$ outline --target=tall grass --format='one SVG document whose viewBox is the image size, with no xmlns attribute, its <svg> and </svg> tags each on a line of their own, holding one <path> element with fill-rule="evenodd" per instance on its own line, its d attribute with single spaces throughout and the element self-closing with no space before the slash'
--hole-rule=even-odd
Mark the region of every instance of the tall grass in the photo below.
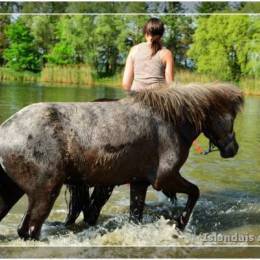
<svg viewBox="0 0 260 260">
<path fill-rule="evenodd" d="M 122 81 L 123 73 L 121 72 L 122 73 L 118 73 L 113 76 L 109 77 L 104 77 L 100 78 L 96 77 L 94 80 L 95 85 L 101 85 L 113 87 L 120 87 L 118 88 L 122 87 Z"/>
<path fill-rule="evenodd" d="M 184 84 L 192 82 L 196 82 L 207 83 L 217 81 L 222 81 L 217 78 L 213 76 L 209 75 L 201 74 L 195 72 L 185 71 L 177 71 L 175 77 L 175 82 L 178 83 L 184 83 Z M 234 84 L 238 85 L 241 90 L 243 90 L 246 95 L 260 95 L 260 78 L 254 78 L 244 77 L 246 78 L 241 78 L 240 81 Z"/>
<path fill-rule="evenodd" d="M 5 67 L 0 67 L 0 81 L 9 81 L 32 82 L 41 82 L 53 84 L 54 83 L 68 85 L 92 86 L 96 85 L 100 85 L 114 87 L 121 87 L 122 77 L 122 72 L 118 73 L 111 77 L 100 78 L 92 76 L 94 75 L 90 66 L 83 64 L 81 65 L 67 65 L 61 66 L 49 65 L 45 66 L 41 73 L 34 73 L 26 71 L 24 72 L 17 72 Z M 220 80 L 215 77 L 210 75 L 201 74 L 194 72 L 182 70 L 177 70 L 175 73 L 175 77 L 174 81 L 178 84 L 184 84 L 192 82 L 208 83 Z M 236 83 L 247 95 L 260 95 L 260 79 L 255 78 L 251 78 L 245 77 L 240 80 L 240 82 Z"/>
<path fill-rule="evenodd" d="M 40 82 L 57 83 L 84 85 L 90 86 L 93 84 L 93 80 L 92 73 L 90 66 L 83 64 L 81 65 L 65 65 L 61 66 L 47 65 L 44 67 L 41 73 Z"/>
<path fill-rule="evenodd" d="M 251 95 L 260 95 L 260 79 L 254 78 L 256 79 L 250 78 L 242 78 L 240 81 L 239 85 L 241 89 L 246 93 L 244 94 Z"/>
<path fill-rule="evenodd" d="M 0 67 L 0 81 L 12 81 L 29 82 L 37 82 L 39 79 L 40 75 L 37 73 L 35 73 L 27 71 L 20 72 L 14 71 L 11 69 L 3 67 Z"/>
<path fill-rule="evenodd" d="M 217 80 L 216 77 L 209 75 L 201 74 L 194 72 L 183 70 L 178 70 L 175 72 L 174 81 L 178 84 L 180 83 L 185 84 L 193 82 L 207 83 L 216 81 Z"/>
</svg>

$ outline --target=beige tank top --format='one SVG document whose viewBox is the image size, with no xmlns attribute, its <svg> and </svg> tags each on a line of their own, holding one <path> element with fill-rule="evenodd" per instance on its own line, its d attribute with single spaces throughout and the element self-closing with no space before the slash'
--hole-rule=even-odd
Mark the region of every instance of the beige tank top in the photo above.
<svg viewBox="0 0 260 260">
<path fill-rule="evenodd" d="M 160 50 L 153 56 L 151 56 L 151 50 L 150 43 L 145 42 L 137 45 L 134 53 L 132 57 L 133 61 L 134 69 L 134 79 L 131 88 L 131 90 L 135 91 L 139 91 L 144 89 L 148 89 L 165 85 L 165 66 L 162 61 L 160 56 L 161 50 Z"/>
</svg>

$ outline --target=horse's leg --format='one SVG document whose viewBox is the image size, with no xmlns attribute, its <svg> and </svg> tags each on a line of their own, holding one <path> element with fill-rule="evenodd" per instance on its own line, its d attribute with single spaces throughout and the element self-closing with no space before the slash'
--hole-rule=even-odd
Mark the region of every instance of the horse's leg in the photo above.
<svg viewBox="0 0 260 260">
<path fill-rule="evenodd" d="M 131 182 L 130 185 L 130 221 L 132 221 L 135 223 L 141 222 L 142 220 L 143 212 L 145 201 L 146 194 L 149 184 L 145 182 Z"/>
<path fill-rule="evenodd" d="M 43 223 L 48 216 L 59 193 L 62 185 L 62 182 L 58 185 L 54 185 L 51 187 L 39 187 L 32 193 L 28 194 L 28 198 L 29 202 L 28 209 L 23 219 L 22 223 L 18 229 L 18 234 L 21 238 L 25 239 L 39 239 L 41 228 Z"/>
<path fill-rule="evenodd" d="M 71 185 L 67 185 L 70 195 L 69 208 L 69 212 L 66 218 L 65 225 L 70 225 L 75 223 L 75 222 L 82 210 L 85 211 L 89 208 L 89 186 L 84 183 L 83 184 Z"/>
<path fill-rule="evenodd" d="M 164 191 L 162 191 L 165 196 L 169 198 L 167 199 L 169 199 L 171 203 L 176 203 L 177 199 L 176 192 L 175 194 L 173 193 L 168 193 Z"/>
<path fill-rule="evenodd" d="M 90 225 L 95 225 L 100 214 L 102 208 L 107 201 L 110 197 L 114 188 L 114 186 L 97 186 L 95 187 L 90 199 L 90 206 L 87 208 L 83 209 L 84 217 L 84 221 Z"/>
<path fill-rule="evenodd" d="M 0 165 L 0 221 L 3 219 L 17 201 L 21 198 L 24 193 L 7 175 L 4 171 Z"/>
<path fill-rule="evenodd" d="M 199 197 L 200 192 L 198 187 L 185 179 L 178 173 L 176 176 L 176 178 L 171 180 L 172 181 L 167 183 L 171 183 L 171 187 L 167 186 L 167 194 L 183 193 L 188 195 L 188 199 L 184 210 L 180 216 L 176 219 L 177 223 L 177 227 L 181 230 L 183 230 L 187 224 L 188 222 L 193 209 Z M 168 188 L 172 188 L 172 190 L 170 189 Z"/>
</svg>

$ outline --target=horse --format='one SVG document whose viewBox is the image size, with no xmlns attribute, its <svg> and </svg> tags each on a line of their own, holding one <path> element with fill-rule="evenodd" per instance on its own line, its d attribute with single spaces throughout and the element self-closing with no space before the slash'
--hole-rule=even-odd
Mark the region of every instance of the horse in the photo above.
<svg viewBox="0 0 260 260">
<path fill-rule="evenodd" d="M 147 188 L 150 184 L 154 189 L 162 191 L 170 197 L 177 193 L 184 193 L 188 195 L 187 203 L 177 222 L 180 228 L 184 228 L 187 224 L 200 193 L 198 187 L 181 176 L 180 169 L 187 159 L 192 142 L 202 133 L 218 148 L 222 157 L 227 158 L 235 156 L 239 148 L 233 127 L 234 121 L 243 104 L 244 99 L 243 94 L 239 89 L 231 85 L 221 83 L 209 85 L 191 84 L 187 86 L 165 87 L 130 93 L 128 97 L 118 101 L 106 102 L 60 103 L 38 103 L 30 105 L 17 112 L 3 123 L 0 128 L 0 221 L 4 218 L 11 208 L 25 193 L 28 197 L 28 207 L 21 224 L 18 228 L 18 235 L 24 239 L 39 239 L 42 225 L 50 212 L 63 184 L 74 184 L 85 183 L 91 186 L 112 186 L 130 183 L 131 190 L 139 195 L 131 201 L 132 212 L 142 212 Z"/>
<path fill-rule="evenodd" d="M 81 212 L 82 212 L 84 217 L 84 222 L 91 226 L 95 225 L 97 221 L 103 207 L 110 197 L 113 191 L 114 186 L 96 186 L 93 191 L 90 198 L 89 190 L 89 186 L 85 183 L 81 183 L 76 185 L 67 185 L 69 192 L 70 198 L 69 202 L 68 213 L 66 217 L 65 224 L 67 226 L 73 225 Z M 142 218 L 143 211 L 144 205 L 144 200 L 139 201 L 138 208 L 134 202 L 134 198 L 138 197 L 139 199 L 142 194 L 138 194 L 139 190 L 134 190 L 130 185 L 130 220 L 137 224 L 141 222 Z M 110 101 L 116 101 L 119 99 L 111 99 L 104 98 L 93 100 L 93 102 Z M 163 193 L 173 202 L 177 200 L 176 194 L 171 195 Z M 207 154 L 214 148 L 214 144 L 210 140 L 209 150 L 202 154 Z M 183 227 L 180 222 L 180 218 L 177 218 L 176 221 L 179 227 Z"/>
</svg>

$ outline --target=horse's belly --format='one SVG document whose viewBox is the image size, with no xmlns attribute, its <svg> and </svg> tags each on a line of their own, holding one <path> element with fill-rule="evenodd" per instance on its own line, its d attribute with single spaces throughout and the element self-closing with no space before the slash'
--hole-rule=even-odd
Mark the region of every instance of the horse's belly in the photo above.
<svg viewBox="0 0 260 260">
<path fill-rule="evenodd" d="M 86 182 L 90 185 L 118 185 L 130 182 L 134 179 L 147 179 L 149 174 L 153 168 L 156 168 L 156 160 L 153 160 L 153 156 L 149 155 L 141 157 L 138 151 L 124 150 L 121 151 L 113 152 L 106 152 L 98 150 L 90 150 L 85 153 L 83 158 L 77 162 L 73 162 L 77 169 L 73 174 L 73 175 Z"/>
</svg>

